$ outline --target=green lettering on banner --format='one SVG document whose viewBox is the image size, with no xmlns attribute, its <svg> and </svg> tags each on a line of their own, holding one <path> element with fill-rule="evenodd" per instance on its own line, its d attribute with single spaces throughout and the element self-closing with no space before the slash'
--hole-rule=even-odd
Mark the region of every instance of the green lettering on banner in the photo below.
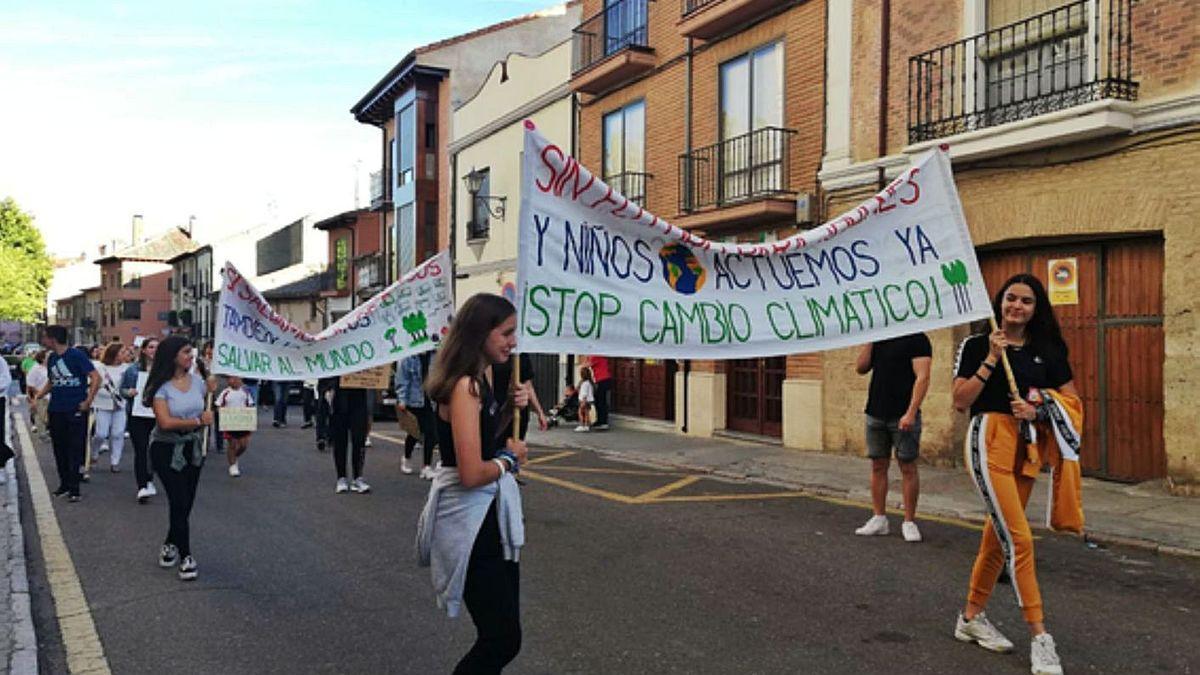
<svg viewBox="0 0 1200 675">
<path fill-rule="evenodd" d="M 606 293 L 599 294 L 599 323 L 596 335 L 597 340 L 601 338 L 602 325 L 605 318 L 619 315 L 622 308 L 622 304 L 619 297 Z M 616 304 L 610 309 L 606 309 L 607 306 L 606 301 L 611 301 Z"/>
<path fill-rule="evenodd" d="M 551 323 L 551 318 L 549 313 L 542 305 L 538 303 L 535 293 L 540 292 L 544 293 L 548 299 L 550 292 L 549 288 L 543 285 L 539 285 L 529 288 L 525 297 L 527 307 L 531 305 L 533 309 L 541 314 L 543 318 L 543 326 L 540 331 L 532 328 L 529 324 L 530 313 L 526 311 L 521 312 L 526 324 L 525 328 L 527 333 L 535 337 L 539 337 L 543 335 L 550 329 Z"/>
<path fill-rule="evenodd" d="M 905 288 L 907 298 L 913 315 L 919 318 L 923 318 L 928 315 L 932 303 L 929 297 L 928 292 L 919 280 L 914 279 L 907 282 Z M 914 286 L 919 290 L 923 297 L 924 301 L 924 308 L 919 310 L 916 305 L 913 295 L 913 290 Z"/>
<path fill-rule="evenodd" d="M 682 340 L 681 326 L 676 318 L 671 312 L 669 303 L 664 300 L 662 304 L 663 314 L 663 331 L 659 341 L 660 345 L 666 339 L 666 335 L 668 331 L 672 333 L 675 344 L 680 344 Z"/>
<path fill-rule="evenodd" d="M 680 320 L 680 330 L 675 344 L 682 344 L 686 339 L 688 334 L 687 325 L 696 324 L 699 328 L 701 341 L 707 344 L 706 335 L 707 331 L 703 312 L 701 308 L 693 304 L 690 312 L 686 311 L 682 303 L 676 301 L 675 308 Z"/>
<path fill-rule="evenodd" d="M 816 332 L 817 336 L 824 336 L 826 332 L 824 320 L 836 317 L 838 323 L 843 334 L 846 332 L 846 326 L 838 306 L 837 300 L 835 296 L 828 296 L 827 302 L 823 305 L 814 298 L 807 299 L 807 306 L 816 328 Z"/>
<path fill-rule="evenodd" d="M 650 344 L 658 342 L 661 343 L 662 335 L 661 331 L 653 336 L 646 336 L 646 308 L 648 304 L 652 309 L 655 305 L 654 301 L 647 299 L 643 299 L 639 304 L 639 335 L 644 343 Z"/>
<path fill-rule="evenodd" d="M 742 305 L 734 303 L 729 305 L 727 309 L 729 320 L 730 331 L 735 339 L 743 343 L 747 342 L 751 338 L 753 330 L 748 311 Z M 744 332 L 739 332 L 736 321 L 734 318 L 734 309 L 739 311 L 744 321 Z"/>
<path fill-rule="evenodd" d="M 786 308 L 790 310 L 784 303 L 773 301 L 767 303 L 766 308 L 767 316 L 772 329 L 777 339 L 784 340 L 789 340 L 795 338 L 799 328 L 794 327 L 794 314 L 792 317 L 793 329 L 791 333 L 785 334 L 781 332 L 772 309 L 780 309 L 781 311 Z"/>
<path fill-rule="evenodd" d="M 856 309 L 849 293 L 843 293 L 842 300 L 843 315 L 845 319 L 842 329 L 842 333 L 848 333 L 851 323 L 857 323 L 859 332 L 864 329 L 864 325 Z"/>
<path fill-rule="evenodd" d="M 882 295 L 885 308 L 895 322 L 902 322 L 906 320 L 910 314 L 907 310 L 903 316 L 898 315 L 895 310 L 891 300 L 888 294 L 890 290 L 901 291 L 901 287 L 895 284 L 885 284 L 882 290 Z"/>
<path fill-rule="evenodd" d="M 591 337 L 593 333 L 598 333 L 599 329 L 599 306 L 595 297 L 586 291 L 581 291 L 577 296 L 574 304 L 573 313 L 573 325 L 576 336 L 582 338 Z M 586 330 L 581 331 L 580 323 L 581 305 L 585 299 L 591 304 L 591 319 L 590 324 L 586 325 Z"/>
<path fill-rule="evenodd" d="M 553 287 L 551 290 L 559 295 L 559 310 L 558 323 L 556 333 L 556 337 L 561 337 L 565 315 L 567 301 L 566 300 L 568 294 L 573 294 L 575 291 L 569 288 L 557 287 Z"/>
<path fill-rule="evenodd" d="M 281 375 L 295 375 L 296 373 L 291 363 L 290 358 L 283 356 L 277 356 L 278 369 Z"/>
<path fill-rule="evenodd" d="M 939 319 L 944 317 L 941 302 L 941 295 L 934 276 L 929 276 L 930 284 L 933 290 L 932 291 L 933 297 L 936 304 Z"/>
<path fill-rule="evenodd" d="M 305 355 L 305 364 L 309 372 L 319 372 L 321 373 L 328 372 L 330 369 L 325 359 L 325 354 L 319 353 L 311 356 Z"/>
</svg>

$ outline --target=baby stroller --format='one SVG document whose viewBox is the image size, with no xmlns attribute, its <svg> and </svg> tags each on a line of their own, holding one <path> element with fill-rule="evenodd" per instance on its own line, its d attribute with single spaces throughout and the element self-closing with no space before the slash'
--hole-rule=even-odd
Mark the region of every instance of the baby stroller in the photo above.
<svg viewBox="0 0 1200 675">
<path fill-rule="evenodd" d="M 577 422 L 579 414 L 579 407 L 578 392 L 575 387 L 569 386 L 566 390 L 563 400 L 561 401 L 548 411 L 548 426 L 551 428 L 558 426 L 561 422 Z"/>
</svg>

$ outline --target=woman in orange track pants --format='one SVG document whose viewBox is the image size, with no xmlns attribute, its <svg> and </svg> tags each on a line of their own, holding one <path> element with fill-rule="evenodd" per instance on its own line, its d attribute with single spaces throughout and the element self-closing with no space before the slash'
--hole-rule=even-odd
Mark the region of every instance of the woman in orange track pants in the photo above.
<svg viewBox="0 0 1200 675">
<path fill-rule="evenodd" d="M 1078 503 L 1078 432 L 1083 416 L 1060 328 L 1042 283 L 1031 275 L 1021 274 L 1008 279 L 992 302 L 999 330 L 966 338 L 959 349 L 953 386 L 954 406 L 961 411 L 969 408 L 972 416 L 965 445 L 967 465 L 989 515 L 971 577 L 966 606 L 958 618 L 954 637 L 1000 653 L 1010 651 L 1014 645 L 989 622 L 983 611 L 1002 568 L 1007 566 L 1017 598 L 1031 635 L 1031 672 L 1052 675 L 1063 673 L 1053 639 L 1045 630 L 1041 598 L 1036 578 L 1032 534 L 1024 511 L 1042 462 L 1058 460 L 1056 475 L 1068 478 L 1054 490 L 1062 495 L 1066 514 L 1058 518 L 1069 530 L 1082 528 L 1082 513 Z M 1020 397 L 1012 397 L 1001 359 L 1007 351 Z"/>
</svg>

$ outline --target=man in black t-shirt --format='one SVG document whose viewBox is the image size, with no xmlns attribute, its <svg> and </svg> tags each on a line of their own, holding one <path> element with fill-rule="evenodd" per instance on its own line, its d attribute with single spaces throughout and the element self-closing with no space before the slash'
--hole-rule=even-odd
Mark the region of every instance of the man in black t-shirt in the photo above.
<svg viewBox="0 0 1200 675">
<path fill-rule="evenodd" d="M 872 373 L 865 412 L 867 456 L 872 460 L 871 490 L 874 514 L 864 525 L 856 530 L 857 535 L 888 535 L 889 527 L 885 513 L 890 461 L 894 450 L 901 469 L 905 512 L 902 533 L 907 542 L 920 542 L 922 537 L 914 520 L 919 491 L 919 480 L 916 463 L 918 457 L 921 428 L 920 407 L 929 386 L 932 350 L 929 339 L 922 332 L 863 345 L 858 356 L 855 368 L 860 375 Z"/>
</svg>

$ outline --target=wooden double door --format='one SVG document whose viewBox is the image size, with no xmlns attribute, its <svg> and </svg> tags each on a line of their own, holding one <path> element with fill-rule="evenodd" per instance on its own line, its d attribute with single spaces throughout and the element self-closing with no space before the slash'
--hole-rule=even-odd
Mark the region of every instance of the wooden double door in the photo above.
<svg viewBox="0 0 1200 675">
<path fill-rule="evenodd" d="M 672 360 L 657 360 L 622 358 L 610 358 L 610 368 L 614 378 L 613 391 L 613 408 L 616 413 L 661 420 L 673 421 L 675 417 L 675 384 L 676 362 Z"/>
<path fill-rule="evenodd" d="M 786 376 L 786 357 L 735 360 L 727 361 L 726 423 L 729 430 L 767 436 L 782 437 L 782 396 L 783 382 Z"/>
<path fill-rule="evenodd" d="M 1078 282 L 1078 304 L 1057 304 L 1055 310 L 1068 346 L 1076 384 L 1085 402 L 1085 424 L 1081 457 L 1085 474 L 1122 481 L 1139 481 L 1165 477 L 1166 467 L 1163 433 L 1163 242 L 1157 238 L 1139 238 L 1066 246 L 980 253 L 980 265 L 991 296 L 1007 278 L 1019 272 L 1030 273 L 1047 284 L 1050 260 L 1075 259 Z"/>
</svg>

